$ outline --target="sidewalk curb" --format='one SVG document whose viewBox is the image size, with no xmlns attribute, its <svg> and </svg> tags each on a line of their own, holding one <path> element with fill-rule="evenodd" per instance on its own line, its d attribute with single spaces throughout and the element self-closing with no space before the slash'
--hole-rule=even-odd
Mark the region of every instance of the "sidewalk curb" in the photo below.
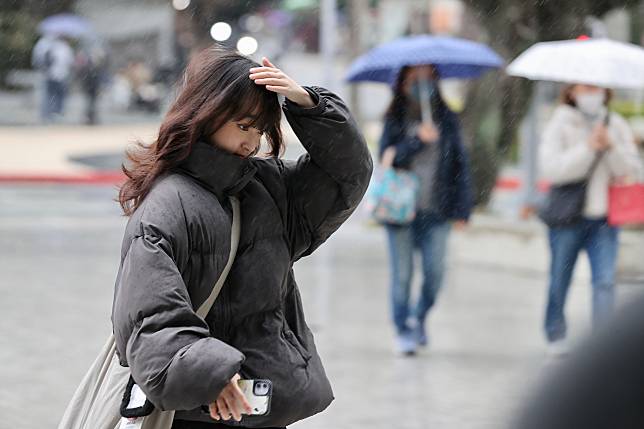
<svg viewBox="0 0 644 429">
<path fill-rule="evenodd" d="M 120 185 L 127 177 L 120 171 L 115 171 L 101 171 L 79 174 L 54 174 L 38 173 L 28 174 L 12 173 L 4 174 L 0 172 L 0 183 L 39 183 L 78 184 L 85 184 L 89 185 L 93 184 L 102 185 L 109 184 Z M 502 177 L 497 180 L 496 188 L 503 191 L 516 191 L 522 187 L 521 179 L 512 177 Z M 540 184 L 539 189 L 545 189 L 545 185 Z"/>
<path fill-rule="evenodd" d="M 120 185 L 125 181 L 126 177 L 124 173 L 117 171 L 111 171 L 107 172 L 95 172 L 83 174 L 0 174 L 0 184 L 12 183 L 19 184 L 55 184 L 86 185 Z"/>
</svg>

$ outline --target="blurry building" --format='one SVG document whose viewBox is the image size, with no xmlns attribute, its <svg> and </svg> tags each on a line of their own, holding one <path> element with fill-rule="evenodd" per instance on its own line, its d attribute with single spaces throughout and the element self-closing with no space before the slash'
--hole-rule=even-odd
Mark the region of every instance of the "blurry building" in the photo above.
<svg viewBox="0 0 644 429">
<path fill-rule="evenodd" d="M 88 18 L 92 23 L 98 34 L 106 40 L 111 50 L 111 67 L 115 70 L 125 67 L 131 61 L 144 61 L 148 67 L 154 69 L 162 65 L 169 65 L 174 64 L 174 18 L 175 12 L 170 1 L 166 0 L 112 0 L 108 2 L 100 0 L 78 0 L 75 8 L 77 13 Z"/>
</svg>

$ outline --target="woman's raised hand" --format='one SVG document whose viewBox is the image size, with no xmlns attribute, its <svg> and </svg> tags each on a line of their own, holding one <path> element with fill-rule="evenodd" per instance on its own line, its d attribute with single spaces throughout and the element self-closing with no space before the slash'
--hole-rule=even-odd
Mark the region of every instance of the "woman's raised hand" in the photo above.
<svg viewBox="0 0 644 429">
<path fill-rule="evenodd" d="M 281 70 L 273 65 L 265 56 L 262 60 L 263 67 L 255 67 L 250 69 L 250 79 L 259 85 L 265 85 L 268 90 L 281 94 L 291 101 L 303 107 L 312 107 L 315 105 L 309 93 Z"/>
<path fill-rule="evenodd" d="M 239 386 L 237 381 L 241 379 L 240 374 L 236 374 L 224 388 L 217 399 L 213 403 L 209 404 L 209 409 L 211 417 L 216 420 L 229 420 L 233 417 L 236 421 L 240 421 L 243 413 L 250 414 L 252 410 L 251 406 Z"/>
<path fill-rule="evenodd" d="M 420 140 L 425 144 L 431 144 L 437 141 L 440 137 L 439 132 L 433 124 L 429 124 L 424 122 L 418 126 L 417 135 Z"/>
<path fill-rule="evenodd" d="M 599 152 L 608 150 L 612 147 L 606 126 L 602 124 L 597 124 L 594 128 L 591 135 L 589 145 L 595 150 Z"/>
</svg>

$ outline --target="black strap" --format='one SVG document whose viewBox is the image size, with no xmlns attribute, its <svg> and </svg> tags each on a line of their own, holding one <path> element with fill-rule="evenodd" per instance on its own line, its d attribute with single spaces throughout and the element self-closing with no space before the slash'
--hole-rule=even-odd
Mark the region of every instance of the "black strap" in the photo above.
<svg viewBox="0 0 644 429">
<path fill-rule="evenodd" d="M 584 179 L 585 182 L 588 182 L 592 176 L 602 158 L 605 153 L 605 151 L 599 151 L 601 152 L 597 152 L 589 170 Z"/>
<path fill-rule="evenodd" d="M 584 179 L 585 182 L 588 182 L 592 176 L 596 168 L 603 157 L 606 151 L 600 151 L 596 153 L 596 154 L 592 164 L 587 173 Z M 603 126 L 608 127 L 610 120 L 610 112 L 606 112 L 606 114 L 603 121 Z"/>
</svg>

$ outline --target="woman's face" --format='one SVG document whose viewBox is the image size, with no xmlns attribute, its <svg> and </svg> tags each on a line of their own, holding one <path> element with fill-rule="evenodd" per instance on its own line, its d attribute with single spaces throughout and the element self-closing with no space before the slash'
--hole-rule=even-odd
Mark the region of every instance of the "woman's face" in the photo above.
<svg viewBox="0 0 644 429">
<path fill-rule="evenodd" d="M 403 81 L 402 89 L 407 96 L 412 96 L 412 89 L 415 82 L 422 78 L 431 81 L 435 79 L 435 70 L 433 66 L 429 65 L 419 66 L 410 67 L 407 71 Z"/>
<path fill-rule="evenodd" d="M 226 123 L 214 133 L 210 137 L 210 143 L 228 152 L 244 158 L 255 155 L 259 150 L 263 131 L 251 126 L 252 118 L 248 117 L 235 121 L 230 121 Z"/>
<path fill-rule="evenodd" d="M 577 84 L 572 87 L 571 94 L 575 102 L 576 107 L 582 112 L 590 116 L 597 116 L 603 111 L 606 98 L 606 90 L 597 86 Z"/>
</svg>

